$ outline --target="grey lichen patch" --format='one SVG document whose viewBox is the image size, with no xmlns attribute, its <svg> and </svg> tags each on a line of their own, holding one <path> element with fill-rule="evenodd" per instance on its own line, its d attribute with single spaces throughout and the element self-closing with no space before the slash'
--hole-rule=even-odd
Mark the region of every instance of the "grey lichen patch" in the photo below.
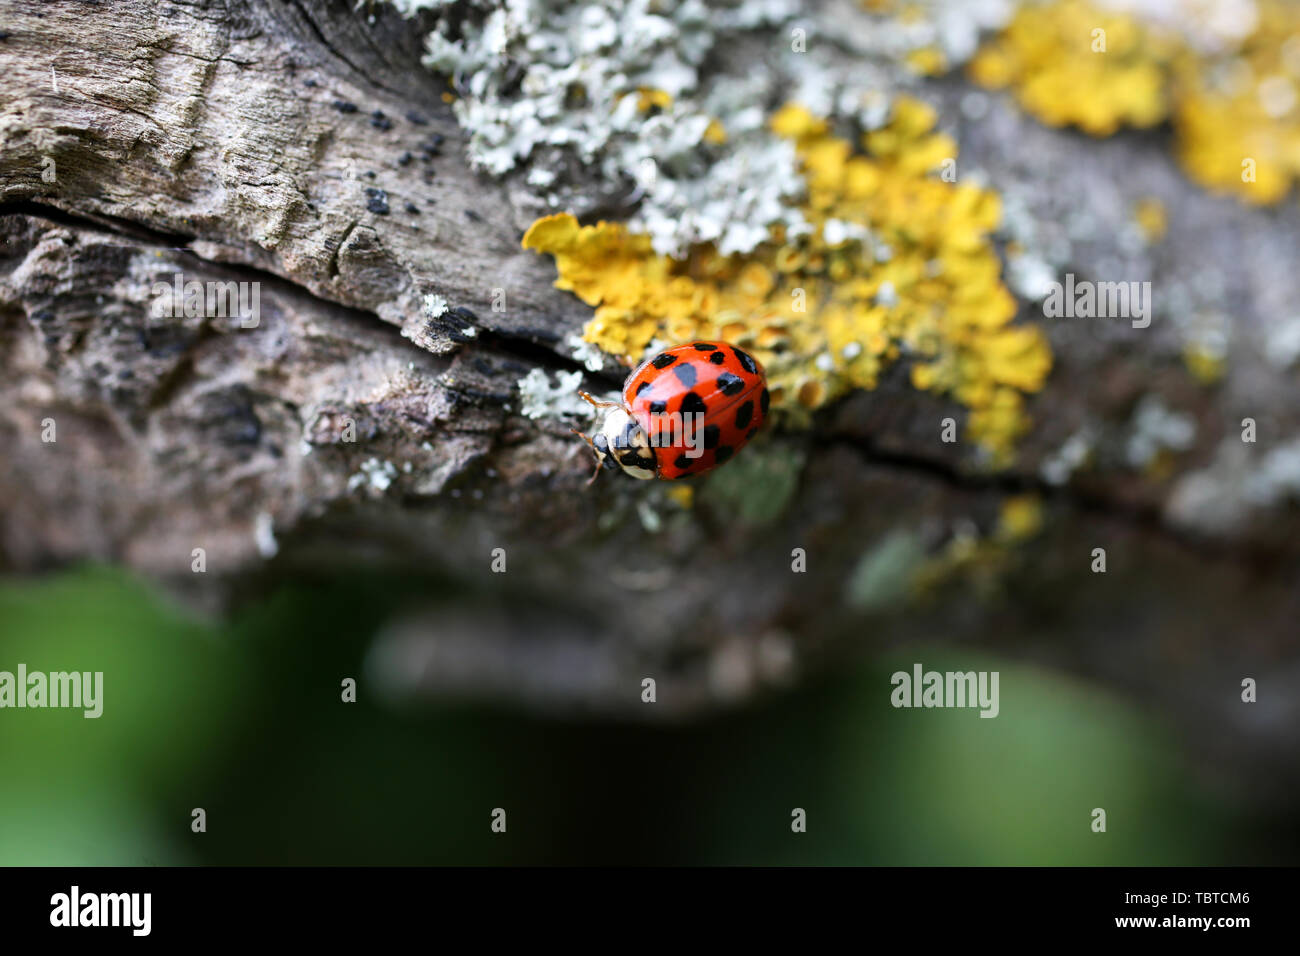
<svg viewBox="0 0 1300 956">
<path fill-rule="evenodd" d="M 449 75 L 459 96 L 454 106 L 460 123 L 470 132 L 469 155 L 476 166 L 498 177 L 526 165 L 525 182 L 544 209 L 591 206 L 593 165 L 608 195 L 629 191 L 641 199 L 640 224 L 661 252 L 677 252 L 693 241 L 717 241 L 724 251 L 746 251 L 766 237 L 766 225 L 777 222 L 802 229 L 802 217 L 782 200 L 803 192 L 792 147 L 768 133 L 750 87 L 715 87 L 713 97 L 702 95 L 703 66 L 717 48 L 755 30 L 777 28 L 793 18 L 798 7 L 790 0 L 707 6 L 697 0 L 661 6 L 627 0 L 573 4 L 552 0 L 532 4 L 473 1 L 451 12 L 452 3 L 398 2 L 408 13 L 421 8 L 445 11 L 427 43 L 426 65 Z M 766 94 L 776 88 L 777 76 L 763 79 Z"/>
<path fill-rule="evenodd" d="M 440 294 L 430 293 L 425 295 L 422 301 L 422 313 L 426 318 L 431 319 L 437 318 L 441 316 L 449 310 L 448 302 Z"/>
<path fill-rule="evenodd" d="M 349 477 L 346 490 L 353 492 L 360 490 L 372 497 L 381 497 L 390 487 L 398 474 L 398 470 L 392 462 L 371 457 L 362 463 L 358 472 Z"/>
<path fill-rule="evenodd" d="M 869 130 L 886 121 L 893 91 L 916 80 L 906 58 L 924 46 L 940 48 L 954 65 L 971 56 L 980 27 L 998 26 L 1010 13 L 1009 4 L 930 0 L 919 5 L 920 16 L 871 15 L 858 4 L 842 2 L 808 8 L 794 0 L 693 0 L 669 5 L 635 0 L 496 2 L 492 0 L 394 0 L 401 11 L 440 10 L 435 30 L 427 37 L 426 65 L 449 76 L 456 91 L 455 115 L 470 135 L 468 151 L 473 164 L 491 174 L 517 178 L 540 212 L 622 203 L 633 230 L 651 235 L 656 252 L 679 256 L 693 243 L 714 242 L 724 254 L 750 252 L 779 224 L 793 237 L 810 229 L 794 202 L 805 192 L 793 145 L 770 132 L 769 110 L 789 100 Z"/>
<path fill-rule="evenodd" d="M 1085 427 L 1072 434 L 1059 448 L 1044 459 L 1040 467 L 1040 474 L 1044 481 L 1053 486 L 1065 485 L 1075 471 L 1085 465 L 1092 454 L 1095 440 L 1090 429 Z"/>
<path fill-rule="evenodd" d="M 1134 412 L 1131 433 L 1126 444 L 1126 459 L 1130 465 L 1141 468 L 1151 464 L 1162 451 L 1185 451 L 1193 446 L 1196 434 L 1195 420 L 1188 414 L 1176 412 L 1167 408 L 1159 396 L 1149 395 L 1143 398 Z"/>
<path fill-rule="evenodd" d="M 606 360 L 604 353 L 594 344 L 586 341 L 579 333 L 570 333 L 565 340 L 565 345 L 574 359 L 582 363 L 587 370 L 594 372 L 604 371 Z"/>
<path fill-rule="evenodd" d="M 1300 435 L 1266 451 L 1254 444 L 1243 442 L 1235 434 L 1223 440 L 1212 463 L 1208 467 L 1183 476 L 1173 490 L 1165 509 L 1166 517 L 1177 526 L 1209 535 L 1226 535 L 1236 533 L 1259 511 L 1300 500 Z"/>
<path fill-rule="evenodd" d="M 1300 313 L 1281 318 L 1268 333 L 1265 355 L 1272 366 L 1278 369 L 1287 369 L 1292 367 L 1300 357 Z"/>
<path fill-rule="evenodd" d="M 520 405 L 519 410 L 522 415 L 532 419 L 547 417 L 556 418 L 564 416 L 584 416 L 591 414 L 592 408 L 577 395 L 582 386 L 583 375 L 581 371 L 559 373 L 554 384 L 547 372 L 539 368 L 534 368 L 517 383 Z"/>
</svg>

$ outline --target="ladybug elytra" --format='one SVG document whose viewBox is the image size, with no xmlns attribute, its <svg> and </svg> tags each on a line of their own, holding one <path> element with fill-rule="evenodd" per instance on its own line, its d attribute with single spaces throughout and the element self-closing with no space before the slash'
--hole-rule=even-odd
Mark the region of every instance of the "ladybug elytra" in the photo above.
<svg viewBox="0 0 1300 956">
<path fill-rule="evenodd" d="M 609 409 L 599 431 L 593 437 L 583 436 L 597 456 L 598 469 L 620 469 L 638 479 L 675 479 L 706 472 L 726 462 L 751 439 L 766 419 L 770 400 L 763 367 L 748 353 L 727 343 L 700 341 L 672 347 L 646 360 L 626 378 L 620 402 L 599 402 L 583 391 L 579 394 L 595 407 Z"/>
</svg>

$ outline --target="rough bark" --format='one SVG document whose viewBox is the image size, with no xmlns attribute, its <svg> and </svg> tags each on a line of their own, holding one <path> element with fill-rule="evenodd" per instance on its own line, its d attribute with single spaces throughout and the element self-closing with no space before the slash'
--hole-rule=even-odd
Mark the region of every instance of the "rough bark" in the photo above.
<svg viewBox="0 0 1300 956">
<path fill-rule="evenodd" d="M 647 532 L 637 506 L 662 490 L 606 479 L 587 491 L 589 453 L 557 420 L 521 418 L 513 386 L 530 368 L 578 369 L 561 343 L 590 312 L 553 286 L 551 261 L 520 250 L 520 233 L 536 213 L 469 167 L 440 81 L 419 66 L 419 30 L 384 8 L 371 15 L 346 3 L 20 2 L 9 4 L 0 79 L 0 567 L 25 573 L 87 559 L 118 561 L 214 607 L 240 599 L 250 581 L 367 564 L 452 582 L 457 594 L 390 622 L 383 638 L 396 673 L 422 690 L 497 694 L 636 715 L 683 715 L 773 689 L 862 652 L 932 640 L 973 644 L 1106 682 L 1180 725 L 1217 776 L 1230 766 L 1257 796 L 1286 795 L 1300 777 L 1294 730 L 1300 711 L 1296 512 L 1282 502 L 1203 530 L 1176 519 L 1178 477 L 1208 465 L 1246 414 L 1272 439 L 1300 434 L 1296 376 L 1270 367 L 1249 343 L 1270 321 L 1269 285 L 1300 261 L 1295 218 L 1208 198 L 1181 179 L 1158 135 L 1097 142 L 1038 127 L 1009 109 L 961 133 L 963 150 L 998 180 L 1052 164 L 1102 202 L 1156 193 L 1178 208 L 1180 224 L 1155 267 L 1170 276 L 1215 263 L 1241 292 L 1244 347 L 1218 389 L 1193 383 L 1165 331 L 1116 325 L 1099 334 L 1063 323 L 1049 327 L 1057 364 L 1015 468 L 994 475 L 977 469 L 966 447 L 938 442 L 939 420 L 959 409 L 907 386 L 904 370 L 820 416 L 812 432 L 773 434 L 765 461 L 803 462 L 781 507 L 751 509 L 725 484 L 705 484 L 690 514 L 653 503 L 663 528 Z M 871 612 L 846 610 L 844 587 L 861 556 L 892 531 L 906 527 L 935 549 L 965 522 L 987 533 L 1008 493 L 1043 495 L 1047 530 L 926 598 Z M 1159 480 L 1108 457 L 1140 395 L 1155 392 L 1198 415 L 1197 443 Z M 248 330 L 231 318 L 151 318 L 154 285 L 187 280 L 260 282 L 261 323 Z M 1113 430 L 1097 461 L 1061 488 L 1039 478 L 1040 463 L 1085 422 Z M 471 312 L 429 323 L 420 310 L 427 292 Z M 1260 704 L 1240 704 L 1240 678 L 1259 680 Z M 659 707 L 640 705 L 642 677 L 657 678 Z M 1108 573 L 1090 572 L 1092 548 L 1108 549 Z M 508 574 L 491 573 L 492 549 L 507 549 Z M 807 550 L 808 573 L 791 573 L 793 547 Z M 207 574 L 191 573 L 191 551 L 206 550 Z M 56 421 L 57 442 L 41 441 L 44 420 Z M 506 312 L 492 310 L 493 289 L 505 289 Z M 341 440 L 346 420 L 356 422 L 357 441 Z"/>
</svg>

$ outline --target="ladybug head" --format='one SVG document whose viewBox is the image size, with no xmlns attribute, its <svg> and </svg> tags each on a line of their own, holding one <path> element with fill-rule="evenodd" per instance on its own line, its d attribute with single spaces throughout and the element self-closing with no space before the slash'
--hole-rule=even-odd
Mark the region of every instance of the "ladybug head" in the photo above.
<svg viewBox="0 0 1300 956">
<path fill-rule="evenodd" d="M 596 455 L 600 468 L 611 470 L 619 468 L 634 478 L 646 480 L 655 478 L 657 470 L 655 457 L 646 433 L 629 413 L 621 407 L 614 407 L 608 411 L 598 432 L 592 437 L 586 439 Z"/>
</svg>

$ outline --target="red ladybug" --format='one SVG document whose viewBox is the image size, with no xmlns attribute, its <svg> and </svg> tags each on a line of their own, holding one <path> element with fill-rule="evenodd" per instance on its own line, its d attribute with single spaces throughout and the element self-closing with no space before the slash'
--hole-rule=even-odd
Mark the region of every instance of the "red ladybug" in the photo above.
<svg viewBox="0 0 1300 956">
<path fill-rule="evenodd" d="M 745 351 L 725 343 L 700 341 L 669 348 L 644 362 L 631 373 L 624 384 L 621 403 L 597 401 L 584 391 L 579 394 L 595 407 L 610 409 L 599 431 L 593 437 L 582 436 L 594 450 L 599 466 L 592 480 L 604 469 L 620 468 L 637 479 L 675 479 L 705 472 L 727 461 L 754 436 L 766 418 L 770 400 L 763 367 Z"/>
</svg>

